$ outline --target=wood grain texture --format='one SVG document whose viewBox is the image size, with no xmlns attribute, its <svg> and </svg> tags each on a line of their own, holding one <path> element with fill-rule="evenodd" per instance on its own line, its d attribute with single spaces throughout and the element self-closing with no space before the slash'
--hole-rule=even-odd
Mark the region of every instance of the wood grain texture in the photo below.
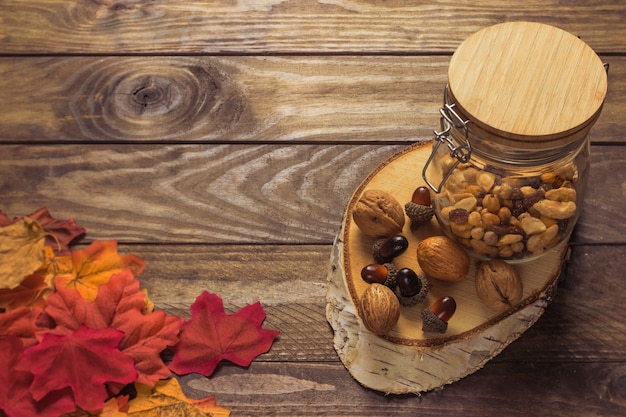
<svg viewBox="0 0 626 417">
<path fill-rule="evenodd" d="M 554 300 L 537 324 L 519 339 L 520 344 L 513 344 L 498 359 L 504 361 L 519 361 L 528 360 L 540 362 L 567 361 L 579 362 L 592 361 L 621 362 L 626 356 L 626 344 L 621 340 L 626 331 L 626 325 L 623 319 L 626 313 L 623 301 L 626 296 L 626 284 L 623 279 L 623 269 L 626 262 L 626 246 L 573 246 L 569 262 L 566 266 Z"/>
<path fill-rule="evenodd" d="M 233 313 L 248 304 L 260 301 L 267 315 L 264 327 L 281 330 L 280 337 L 268 354 L 261 355 L 261 361 L 304 361 L 309 362 L 337 360 L 332 345 L 332 334 L 325 319 L 325 277 L 330 263 L 329 247 L 322 245 L 178 245 L 128 246 L 122 245 L 119 250 L 136 254 L 147 262 L 147 268 L 140 278 L 152 301 L 167 312 L 188 318 L 190 306 L 198 295 L 205 290 L 222 296 L 227 313 Z"/>
<path fill-rule="evenodd" d="M 429 1 L 377 1 L 259 0 L 240 2 L 167 1 L 101 0 L 86 3 L 75 0 L 35 0 L 31 1 L 5 0 L 1 3 L 3 13 L 0 28 L 0 53 L 98 53 L 102 54 L 135 53 L 145 54 L 182 53 L 395 53 L 451 52 L 466 37 L 483 27 L 506 21 L 528 20 L 555 25 L 580 36 L 598 51 L 626 52 L 626 34 L 624 9 L 616 2 L 576 0 L 565 3 L 556 0 L 459 2 L 451 0 Z"/>
<path fill-rule="evenodd" d="M 89 230 L 89 239 L 116 239 L 123 242 L 222 243 L 331 243 L 339 227 L 345 206 L 356 187 L 376 166 L 404 147 L 397 145 L 242 145 L 77 145 L 33 146 L 5 145 L 0 147 L 0 202 L 4 211 L 11 216 L 26 215 L 45 205 L 57 217 L 74 217 Z M 580 221 L 573 238 L 575 243 L 624 243 L 624 232 L 615 225 L 626 224 L 625 172 L 622 167 L 626 158 L 626 148 L 596 145 L 592 152 L 592 164 L 587 196 Z"/>
<path fill-rule="evenodd" d="M 332 142 L 365 141 L 410 141 L 418 137 L 430 137 L 438 122 L 438 108 L 442 100 L 447 58 L 343 57 L 118 57 L 96 58 L 73 57 L 69 58 L 0 58 L 0 141 L 86 141 L 90 142 L 115 141 L 187 142 L 288 141 Z M 9 81 L 22 74 L 32 74 L 19 83 Z"/>
<path fill-rule="evenodd" d="M 193 375 L 182 379 L 183 389 L 191 396 L 201 397 L 214 392 L 219 404 L 232 409 L 234 415 L 241 416 L 273 415 L 278 416 L 368 416 L 413 415 L 437 417 L 444 415 L 461 415 L 466 417 L 507 416 L 519 417 L 540 416 L 568 417 L 573 416 L 617 416 L 626 413 L 625 366 L 612 363 L 562 363 L 540 364 L 527 361 L 515 363 L 488 363 L 484 369 L 448 387 L 420 395 L 384 396 L 362 387 L 349 377 L 342 366 L 335 364 L 254 363 L 246 371 L 225 365 L 209 380 Z"/>
<path fill-rule="evenodd" d="M 4 210 L 11 214 L 29 212 L 45 204 L 58 217 L 71 206 L 70 215 L 76 217 L 91 233 L 89 238 L 98 239 L 114 238 L 122 241 L 151 242 L 247 242 L 314 243 L 331 242 L 338 227 L 344 205 L 363 175 L 400 147 L 303 145 L 286 147 L 273 145 L 110 146 L 88 147 L 71 145 L 48 147 L 4 146 L 0 162 L 1 190 Z"/>
<path fill-rule="evenodd" d="M 438 126 L 449 57 L 443 56 L 308 56 L 304 57 L 106 57 L 0 58 L 0 143 L 67 142 L 288 142 L 410 142 L 417 139 L 430 139 Z M 608 95 L 600 118 L 592 130 L 592 141 L 616 143 L 625 141 L 619 116 L 626 113 L 626 58 L 612 56 L 605 59 L 611 64 Z"/>
</svg>

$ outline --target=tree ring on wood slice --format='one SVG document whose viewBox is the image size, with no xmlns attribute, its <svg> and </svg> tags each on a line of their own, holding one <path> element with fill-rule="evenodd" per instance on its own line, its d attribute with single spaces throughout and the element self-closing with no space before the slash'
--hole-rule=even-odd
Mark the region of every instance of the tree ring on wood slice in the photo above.
<svg viewBox="0 0 626 417">
<path fill-rule="evenodd" d="M 468 277 L 460 282 L 447 282 L 431 279 L 429 294 L 423 302 L 411 307 L 402 307 L 398 324 L 385 337 L 376 336 L 366 329 L 358 315 L 360 297 L 368 285 L 360 277 L 360 269 L 372 261 L 371 247 L 375 240 L 364 236 L 352 220 L 352 210 L 361 194 L 368 189 L 382 189 L 393 194 L 402 205 L 409 200 L 416 187 L 425 185 L 421 176 L 422 168 L 431 153 L 430 143 L 416 143 L 390 158 L 375 169 L 361 184 L 350 199 L 343 220 L 342 227 L 334 243 L 328 277 L 326 317 L 334 331 L 334 347 L 343 363 L 352 376 L 364 386 L 378 391 L 397 394 L 425 392 L 453 382 L 478 370 L 537 321 L 552 299 L 568 249 L 567 240 L 534 261 L 515 265 L 524 283 L 524 293 L 521 303 L 499 314 L 490 310 L 476 296 L 474 279 L 477 260 L 473 257 Z M 457 311 L 449 321 L 447 331 L 442 335 L 422 331 L 420 312 L 442 296 L 452 296 L 457 302 Z M 421 274 L 416 255 L 416 244 L 426 237 L 442 233 L 434 218 L 428 223 L 413 231 L 408 221 L 402 232 L 409 241 L 409 248 L 393 261 L 399 268 L 408 267 Z"/>
</svg>

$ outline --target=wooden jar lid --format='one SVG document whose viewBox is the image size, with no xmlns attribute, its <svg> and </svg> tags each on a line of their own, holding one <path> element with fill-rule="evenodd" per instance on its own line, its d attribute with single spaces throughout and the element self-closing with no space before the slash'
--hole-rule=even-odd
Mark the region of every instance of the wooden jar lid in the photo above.
<svg viewBox="0 0 626 417">
<path fill-rule="evenodd" d="M 488 27 L 470 36 L 457 49 L 451 59 L 448 72 L 449 94 L 458 112 L 471 122 L 468 126 L 471 133 L 481 137 L 486 134 L 491 140 L 525 149 L 560 146 L 586 135 L 599 116 L 607 90 L 607 73 L 598 55 L 584 42 L 572 34 L 548 25 L 528 22 L 511 22 Z"/>
</svg>

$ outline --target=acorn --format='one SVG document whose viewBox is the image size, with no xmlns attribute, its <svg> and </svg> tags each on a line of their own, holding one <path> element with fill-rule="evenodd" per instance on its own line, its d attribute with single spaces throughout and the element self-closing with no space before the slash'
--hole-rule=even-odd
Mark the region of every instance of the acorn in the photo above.
<svg viewBox="0 0 626 417">
<path fill-rule="evenodd" d="M 397 267 L 392 263 L 383 263 L 385 264 L 371 263 L 362 268 L 361 272 L 361 276 L 364 281 L 370 284 L 375 283 L 383 284 L 391 289 L 394 289 L 396 285 L 396 281 Z"/>
<path fill-rule="evenodd" d="M 395 258 L 405 252 L 408 247 L 409 243 L 406 237 L 400 234 L 389 237 L 376 240 L 372 248 L 372 254 L 376 262 L 382 264 L 391 262 Z"/>
<path fill-rule="evenodd" d="M 445 333 L 447 330 L 449 320 L 455 312 L 456 308 L 456 302 L 452 297 L 444 296 L 435 301 L 430 307 L 426 308 L 420 313 L 423 321 L 423 331 L 435 333 Z"/>
<path fill-rule="evenodd" d="M 410 201 L 404 205 L 406 215 L 411 221 L 411 228 L 414 229 L 430 221 L 435 213 L 431 203 L 430 190 L 425 186 L 418 186 L 415 190 Z"/>
<path fill-rule="evenodd" d="M 419 275 L 409 268 L 403 268 L 397 271 L 395 282 L 394 291 L 401 305 L 409 307 L 417 304 L 424 300 L 429 290 L 429 284 L 427 279 L 423 276 Z"/>
</svg>

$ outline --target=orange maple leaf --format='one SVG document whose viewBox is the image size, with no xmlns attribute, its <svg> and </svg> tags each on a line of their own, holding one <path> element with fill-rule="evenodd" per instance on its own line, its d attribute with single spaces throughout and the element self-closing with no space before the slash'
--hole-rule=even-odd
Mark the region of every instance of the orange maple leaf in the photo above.
<svg viewBox="0 0 626 417">
<path fill-rule="evenodd" d="M 3 309 L 7 311 L 23 306 L 31 308 L 34 307 L 45 307 L 45 295 L 49 288 L 45 281 L 45 277 L 37 273 L 31 275 L 22 281 L 19 286 L 13 289 L 0 289 L 0 310 Z"/>
<path fill-rule="evenodd" d="M 87 301 L 74 289 L 60 288 L 49 296 L 45 312 L 57 325 L 50 332 L 60 334 L 69 334 L 84 324 L 93 329 L 115 328 L 125 333 L 119 344 L 119 349 L 134 359 L 138 374 L 138 382 L 153 385 L 160 379 L 169 377 L 171 373 L 162 361 L 160 354 L 164 349 L 179 342 L 178 333 L 183 319 L 177 316 L 167 315 L 162 309 L 144 314 L 145 296 L 140 288 L 140 284 L 128 269 L 118 274 L 114 274 L 107 283 L 99 287 L 97 296 L 94 301 Z"/>
<path fill-rule="evenodd" d="M 72 260 L 73 268 L 71 273 L 64 275 L 56 276 L 54 281 L 55 287 L 72 288 L 77 290 L 86 300 L 91 301 L 95 300 L 99 287 L 103 284 L 107 283 L 112 275 L 119 273 L 128 268 L 137 277 L 145 268 L 146 264 L 142 259 L 133 254 L 127 255 L 119 255 L 117 251 L 117 241 L 95 241 L 90 246 L 83 250 L 72 251 Z"/>
</svg>

